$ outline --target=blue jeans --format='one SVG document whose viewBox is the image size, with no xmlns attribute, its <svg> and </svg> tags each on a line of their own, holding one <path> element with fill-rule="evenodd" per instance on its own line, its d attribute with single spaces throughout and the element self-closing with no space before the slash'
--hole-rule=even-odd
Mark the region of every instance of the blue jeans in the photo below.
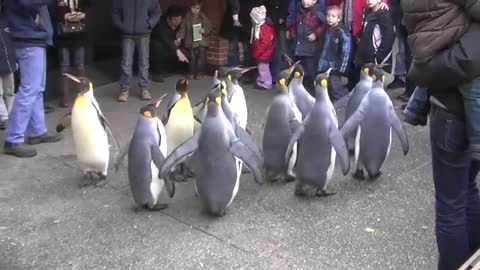
<svg viewBox="0 0 480 270">
<path fill-rule="evenodd" d="M 435 231 L 439 255 L 438 270 L 458 269 L 480 246 L 480 197 L 475 179 L 479 170 L 478 162 L 473 161 L 467 151 L 468 147 L 465 122 L 457 116 L 450 113 L 432 103 L 430 115 L 430 138 L 432 158 L 433 179 L 435 190 Z"/>
<path fill-rule="evenodd" d="M 303 84 L 306 90 L 314 97 L 315 97 L 314 81 L 316 76 L 316 61 L 315 56 L 296 56 L 296 61 L 300 60 L 302 65 L 304 69 L 304 77 Z"/>
<path fill-rule="evenodd" d="M 45 123 L 44 114 L 43 93 L 45 88 L 46 72 L 46 49 L 41 47 L 16 48 L 16 56 L 20 71 L 20 83 L 17 95 L 16 95 L 11 113 L 4 136 L 4 141 L 8 143 L 17 144 L 24 142 L 25 131 L 29 137 L 35 137 L 43 135 L 47 133 L 47 129 Z"/>
<path fill-rule="evenodd" d="M 475 160 L 480 160 L 480 78 L 477 78 L 468 83 L 460 85 L 459 89 L 463 96 L 466 119 L 466 125 L 469 144 L 472 156 Z M 404 111 L 405 115 L 416 117 L 422 119 L 426 119 L 429 109 L 430 104 L 428 98 L 426 89 L 417 87 L 410 98 Z"/>
<path fill-rule="evenodd" d="M 238 66 L 242 63 L 240 63 L 239 42 L 238 37 L 236 37 L 232 40 L 229 40 L 228 45 L 227 67 L 228 66 Z M 253 63 L 250 50 L 250 44 L 247 42 L 242 42 L 243 48 L 244 48 L 243 53 L 244 57 L 243 66 L 249 66 Z"/>
<path fill-rule="evenodd" d="M 73 52 L 73 63 L 74 65 L 78 70 L 83 72 L 85 68 L 85 48 L 83 47 L 78 47 L 76 48 L 59 48 L 59 49 L 60 71 L 63 73 L 68 72 L 71 65 L 71 55 Z"/>
<path fill-rule="evenodd" d="M 134 52 L 136 47 L 138 54 L 139 85 L 141 89 L 150 87 L 149 74 L 149 44 L 150 36 L 144 36 L 140 37 L 122 37 L 122 59 L 121 66 L 122 72 L 120 82 L 121 91 L 125 91 L 129 90 L 132 78 L 132 69 Z"/>
</svg>

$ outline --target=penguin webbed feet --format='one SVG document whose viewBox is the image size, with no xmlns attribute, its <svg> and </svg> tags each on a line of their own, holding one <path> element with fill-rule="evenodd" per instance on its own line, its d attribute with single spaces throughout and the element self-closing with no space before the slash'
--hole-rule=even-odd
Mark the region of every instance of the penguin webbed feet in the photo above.
<svg viewBox="0 0 480 270">
<path fill-rule="evenodd" d="M 368 173 L 368 176 L 370 181 L 374 181 L 378 179 L 382 174 L 382 172 L 380 171 L 376 172 L 378 173 L 372 174 Z"/>
<path fill-rule="evenodd" d="M 160 203 L 158 203 L 154 205 L 147 205 L 147 207 L 145 207 L 146 210 L 150 212 L 160 211 L 165 209 L 168 208 L 168 204 Z"/>
<path fill-rule="evenodd" d="M 107 181 L 107 176 L 100 173 L 94 172 L 87 172 L 84 176 L 79 185 L 80 188 L 91 185 L 93 185 L 96 187 L 102 187 L 106 185 Z"/>
<path fill-rule="evenodd" d="M 363 169 L 357 169 L 352 175 L 354 179 L 360 180 L 361 181 L 365 180 L 365 177 Z"/>
</svg>

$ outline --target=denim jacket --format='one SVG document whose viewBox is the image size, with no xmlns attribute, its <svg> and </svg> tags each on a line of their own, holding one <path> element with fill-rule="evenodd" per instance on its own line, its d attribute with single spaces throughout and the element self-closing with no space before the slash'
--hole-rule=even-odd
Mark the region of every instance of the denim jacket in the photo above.
<svg viewBox="0 0 480 270">
<path fill-rule="evenodd" d="M 319 42 L 317 41 L 321 40 L 324 28 L 324 24 L 319 20 L 314 8 L 307 9 L 300 7 L 297 12 L 295 25 L 291 27 L 289 31 L 292 38 L 295 42 L 295 56 L 315 56 L 316 54 Z M 312 33 L 316 35 L 316 40 L 310 41 L 306 38 Z"/>
</svg>

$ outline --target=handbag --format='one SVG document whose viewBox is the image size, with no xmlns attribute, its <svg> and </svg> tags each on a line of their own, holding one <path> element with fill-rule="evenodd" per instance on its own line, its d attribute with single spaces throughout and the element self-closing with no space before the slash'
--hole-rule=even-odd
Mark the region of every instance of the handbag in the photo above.
<svg viewBox="0 0 480 270">
<path fill-rule="evenodd" d="M 59 22 L 57 25 L 57 33 L 59 36 L 63 36 L 71 34 L 81 33 L 85 31 L 85 23 L 81 22 Z"/>
</svg>

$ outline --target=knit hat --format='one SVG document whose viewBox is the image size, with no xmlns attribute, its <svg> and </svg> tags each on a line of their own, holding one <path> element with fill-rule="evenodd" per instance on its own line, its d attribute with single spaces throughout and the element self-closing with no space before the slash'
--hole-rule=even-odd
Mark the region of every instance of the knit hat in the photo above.
<svg viewBox="0 0 480 270">
<path fill-rule="evenodd" d="M 253 38 L 258 39 L 260 38 L 260 27 L 264 22 L 265 24 L 266 14 L 266 9 L 264 5 L 263 5 L 256 7 L 252 8 L 251 13 L 250 11 L 250 16 L 254 24 L 252 26 L 252 30 L 250 43 L 254 42 L 253 41 Z"/>
</svg>

